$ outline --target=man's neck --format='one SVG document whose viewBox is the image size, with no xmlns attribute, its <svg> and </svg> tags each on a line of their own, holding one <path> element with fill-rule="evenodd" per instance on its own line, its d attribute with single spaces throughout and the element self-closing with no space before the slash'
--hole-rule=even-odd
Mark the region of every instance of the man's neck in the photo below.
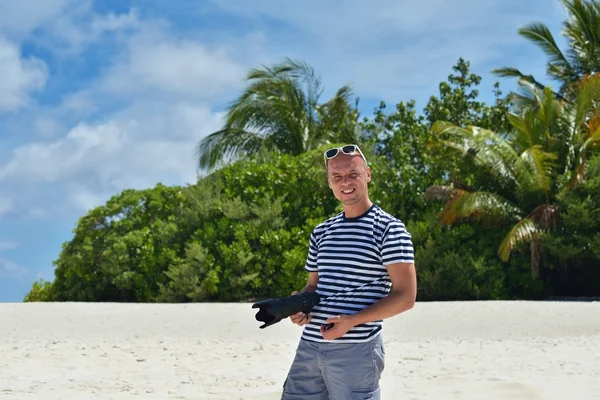
<svg viewBox="0 0 600 400">
<path fill-rule="evenodd" d="M 344 205 L 344 218 L 354 218 L 359 216 L 363 214 L 369 210 L 373 203 L 367 198 L 366 200 L 356 204 L 348 206 Z"/>
</svg>

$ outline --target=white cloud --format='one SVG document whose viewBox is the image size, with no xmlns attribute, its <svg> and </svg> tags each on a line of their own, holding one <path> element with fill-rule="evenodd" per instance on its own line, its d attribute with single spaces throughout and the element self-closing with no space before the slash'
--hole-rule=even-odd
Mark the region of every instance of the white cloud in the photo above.
<svg viewBox="0 0 600 400">
<path fill-rule="evenodd" d="M 118 14 L 112 13 L 100 15 L 96 14 L 94 17 L 90 26 L 92 31 L 98 35 L 107 32 L 113 32 L 132 28 L 136 28 L 140 26 L 141 22 L 140 22 L 137 9 L 130 9 L 127 14 Z"/>
<path fill-rule="evenodd" d="M 32 182 L 55 182 L 62 179 L 70 179 L 75 175 L 81 172 L 81 166 L 87 164 L 89 168 L 107 155 L 113 153 L 123 146 L 122 132 L 113 123 L 91 127 L 86 124 L 81 124 L 72 129 L 65 138 L 50 142 L 33 142 L 17 148 L 13 152 L 13 158 L 4 168 L 0 169 L 0 178 L 13 177 Z M 105 166 L 102 171 L 107 171 Z"/>
<path fill-rule="evenodd" d="M 116 94 L 129 96 L 160 92 L 164 95 L 184 96 L 211 101 L 225 90 L 230 90 L 241 83 L 246 71 L 222 48 L 210 48 L 202 42 L 171 37 L 163 28 L 148 22 L 140 32 L 129 40 L 126 53 L 113 65 L 100 85 L 101 89 Z"/>
<path fill-rule="evenodd" d="M 427 0 L 419 2 L 408 0 L 380 0 L 375 7 L 365 10 L 365 3 L 359 0 L 350 0 L 342 2 L 324 2 L 316 0 L 286 3 L 285 7 L 278 6 L 277 0 L 259 0 L 251 2 L 232 2 L 212 0 L 213 4 L 230 13 L 247 18 L 251 21 L 273 20 L 293 29 L 282 30 L 280 35 L 270 37 L 269 46 L 273 49 L 279 49 L 283 41 L 295 44 L 286 53 L 307 61 L 322 75 L 329 94 L 346 83 L 353 83 L 356 95 L 396 101 L 413 99 L 416 95 L 426 99 L 435 92 L 440 81 L 445 80 L 460 57 L 472 62 L 472 71 L 485 76 L 494 68 L 502 66 L 496 63 L 519 44 L 528 50 L 526 41 L 516 33 L 520 26 L 533 20 L 548 20 L 556 17 L 557 3 L 548 5 L 546 0 L 533 0 L 521 3 L 511 2 L 464 0 L 458 8 L 455 3 L 442 0 Z M 529 70 L 537 74 L 543 73 L 546 58 L 541 54 L 522 51 L 510 54 L 515 66 L 538 64 L 537 68 Z"/>
<path fill-rule="evenodd" d="M 0 258 L 0 276 L 9 276 L 19 278 L 23 277 L 27 273 L 27 269 L 20 265 L 10 260 L 6 259 Z"/>
<path fill-rule="evenodd" d="M 128 30 L 136 30 L 140 24 L 137 11 L 136 9 L 130 9 L 127 13 L 121 14 L 110 13 L 106 14 L 99 14 L 94 12 L 91 1 L 75 3 L 69 8 L 67 12 L 62 13 L 58 16 L 45 28 L 48 32 L 49 36 L 44 40 L 47 46 L 51 48 L 56 54 L 71 55 L 77 55 L 84 49 L 91 44 L 97 42 L 102 39 L 104 34 L 112 34 Z"/>
<path fill-rule="evenodd" d="M 76 113 L 82 113 L 88 115 L 99 110 L 94 103 L 93 99 L 94 95 L 87 90 L 83 90 L 75 93 L 70 93 L 66 95 L 61 104 L 58 108 L 59 112 L 61 111 L 69 113 L 75 112 Z"/>
<path fill-rule="evenodd" d="M 221 115 L 211 109 L 214 103 L 230 99 L 231 93 L 240 88 L 246 70 L 225 46 L 212 46 L 192 38 L 177 36 L 166 21 L 140 20 L 136 10 L 125 14 L 93 15 L 89 3 L 81 3 L 45 28 L 54 38 L 45 43 L 55 43 L 58 37 L 64 39 L 68 53 L 86 45 L 98 34 L 134 29 L 112 41 L 115 46 L 111 51 L 111 57 L 103 60 L 108 69 L 99 69 L 99 75 L 78 91 L 64 93 L 54 107 L 39 107 L 28 110 L 29 119 L 22 123 L 36 138 L 13 149 L 8 158 L 0 162 L 0 192 L 7 193 L 5 212 L 35 218 L 79 214 L 105 202 L 108 198 L 127 188 L 149 188 L 160 182 L 168 185 L 194 183 L 197 178 L 196 146 L 199 139 L 221 127 Z M 85 15 L 89 20 L 89 27 L 74 19 L 73 15 Z M 252 47 L 256 45 L 256 37 L 251 35 L 248 40 Z"/>
<path fill-rule="evenodd" d="M 14 110 L 27 105 L 30 100 L 28 95 L 32 92 L 38 91 L 44 87 L 48 75 L 46 66 L 44 62 L 34 57 L 26 58 L 22 58 L 18 47 L 4 39 L 0 35 L 0 112 L 4 110 Z"/>
<path fill-rule="evenodd" d="M 288 24 L 304 33 L 307 39 L 317 39 L 320 43 L 342 45 L 344 49 L 352 49 L 356 52 L 361 52 L 366 49 L 362 45 L 369 44 L 381 48 L 399 44 L 398 41 L 410 42 L 425 36 L 441 39 L 446 33 L 471 32 L 471 36 L 464 40 L 473 43 L 479 38 L 472 34 L 487 31 L 508 31 L 512 35 L 516 35 L 515 21 L 519 23 L 531 20 L 531 10 L 539 11 L 539 15 L 555 13 L 557 7 L 555 3 L 544 9 L 535 6 L 547 5 L 547 0 L 532 0 L 525 6 L 511 2 L 463 0 L 459 7 L 445 0 L 426 0 L 418 2 L 410 0 L 380 0 L 377 7 L 365 11 L 363 0 L 349 0 L 342 2 L 325 2 L 317 0 L 290 3 L 280 8 L 278 0 L 259 0 L 251 2 L 230 2 L 218 0 L 211 0 L 215 5 L 229 12 L 250 17 L 263 16 Z M 501 14 L 503 21 L 497 20 Z"/>
<path fill-rule="evenodd" d="M 75 3 L 77 0 L 2 0 L 0 3 L 0 29 L 8 32 L 22 35 L 26 34 L 40 26 L 51 21 L 65 9 L 71 3 Z"/>
<path fill-rule="evenodd" d="M 42 138 L 51 138 L 56 136 L 62 132 L 64 128 L 60 122 L 54 119 L 48 118 L 49 117 L 40 116 L 34 120 L 35 131 L 38 136 Z"/>
<path fill-rule="evenodd" d="M 101 123 L 81 123 L 69 131 L 67 135 L 55 140 L 29 143 L 15 149 L 9 162 L 0 169 L 0 190 L 13 193 L 13 202 L 20 207 L 20 213 L 38 209 L 37 215 L 59 213 L 65 209 L 64 200 L 68 205 L 66 209 L 74 207 L 81 212 L 103 203 L 111 196 L 126 188 L 149 188 L 160 182 L 167 184 L 181 184 L 194 183 L 196 179 L 195 145 L 200 138 L 218 128 L 220 124 L 219 116 L 203 105 L 192 103 L 167 104 L 163 102 L 145 102 L 137 104 Z M 16 185 L 35 189 L 17 192 L 9 189 Z"/>
<path fill-rule="evenodd" d="M 89 45 L 100 40 L 107 34 L 117 34 L 128 29 L 135 30 L 140 22 L 137 10 L 133 8 L 124 14 L 106 13 L 101 14 L 94 11 L 94 0 L 1 0 L 0 5 L 0 35 L 5 35 L 17 41 L 27 40 L 39 47 L 45 48 L 53 53 L 53 57 L 62 56 L 77 56 Z"/>
</svg>

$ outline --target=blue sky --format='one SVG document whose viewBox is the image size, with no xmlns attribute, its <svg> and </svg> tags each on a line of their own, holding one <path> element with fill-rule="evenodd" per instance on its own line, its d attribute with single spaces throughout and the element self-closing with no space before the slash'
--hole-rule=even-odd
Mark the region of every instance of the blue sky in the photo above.
<svg viewBox="0 0 600 400">
<path fill-rule="evenodd" d="M 498 79 L 489 72 L 499 66 L 514 66 L 543 80 L 546 59 L 538 49 L 517 35 L 517 28 L 531 21 L 544 21 L 558 37 L 565 14 L 556 0 L 464 0 L 458 3 L 441 0 L 380 0 L 369 6 L 366 0 L 285 2 L 270 0 L 245 1 L 207 0 L 158 1 L 2 0 L 0 7 L 0 302 L 20 302 L 37 278 L 53 279 L 53 261 L 58 257 L 62 243 L 69 240 L 79 217 L 125 188 L 148 188 L 159 182 L 170 185 L 193 183 L 197 175 L 193 147 L 202 137 L 219 128 L 224 107 L 243 87 L 243 76 L 250 68 L 279 61 L 288 56 L 309 62 L 321 76 L 326 87 L 325 98 L 342 85 L 350 82 L 360 100 L 363 115 L 370 115 L 374 106 L 384 99 L 389 104 L 415 99 L 420 110 L 461 56 L 471 62 L 472 71 L 482 76 L 482 98 L 491 99 L 491 85 Z M 505 93 L 515 87 L 512 80 L 500 80 Z"/>
</svg>

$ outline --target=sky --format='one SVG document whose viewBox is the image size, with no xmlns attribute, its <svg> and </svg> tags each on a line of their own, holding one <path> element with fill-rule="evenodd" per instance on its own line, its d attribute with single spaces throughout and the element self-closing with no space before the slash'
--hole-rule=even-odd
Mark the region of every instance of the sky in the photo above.
<svg viewBox="0 0 600 400">
<path fill-rule="evenodd" d="M 198 140 L 220 128 L 225 107 L 244 87 L 244 78 L 249 69 L 279 62 L 288 57 L 308 62 L 321 77 L 325 86 L 323 101 L 348 82 L 360 100 L 361 115 L 369 116 L 380 100 L 391 104 L 414 99 L 420 111 L 461 57 L 471 62 L 471 71 L 482 76 L 482 100 L 492 100 L 492 84 L 499 80 L 505 93 L 515 88 L 513 80 L 492 76 L 491 69 L 512 65 L 545 81 L 545 54 L 516 33 L 519 27 L 534 21 L 544 22 L 558 38 L 565 15 L 557 0 L 464 0 L 458 3 L 441 0 L 380 0 L 369 5 L 366 0 L 281 2 L 273 0 L 136 1 L 116 0 L 1 0 L 0 5 L 0 302 L 21 302 L 37 279 L 53 280 L 53 261 L 58 258 L 63 243 L 70 240 L 79 218 L 126 188 L 145 189 L 160 183 L 167 185 L 193 184 L 198 176 L 194 151 Z"/>
</svg>

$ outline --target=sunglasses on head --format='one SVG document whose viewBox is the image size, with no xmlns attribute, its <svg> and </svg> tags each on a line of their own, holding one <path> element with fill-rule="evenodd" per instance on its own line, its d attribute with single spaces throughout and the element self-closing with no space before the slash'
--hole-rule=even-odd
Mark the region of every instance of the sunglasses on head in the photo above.
<svg viewBox="0 0 600 400">
<path fill-rule="evenodd" d="M 327 166 L 327 160 L 333 159 L 338 155 L 340 151 L 347 155 L 353 155 L 356 153 L 360 154 L 367 165 L 367 160 L 358 146 L 353 144 L 351 145 L 347 145 L 337 148 L 333 148 L 328 150 L 324 152 L 325 163 Z"/>
</svg>

